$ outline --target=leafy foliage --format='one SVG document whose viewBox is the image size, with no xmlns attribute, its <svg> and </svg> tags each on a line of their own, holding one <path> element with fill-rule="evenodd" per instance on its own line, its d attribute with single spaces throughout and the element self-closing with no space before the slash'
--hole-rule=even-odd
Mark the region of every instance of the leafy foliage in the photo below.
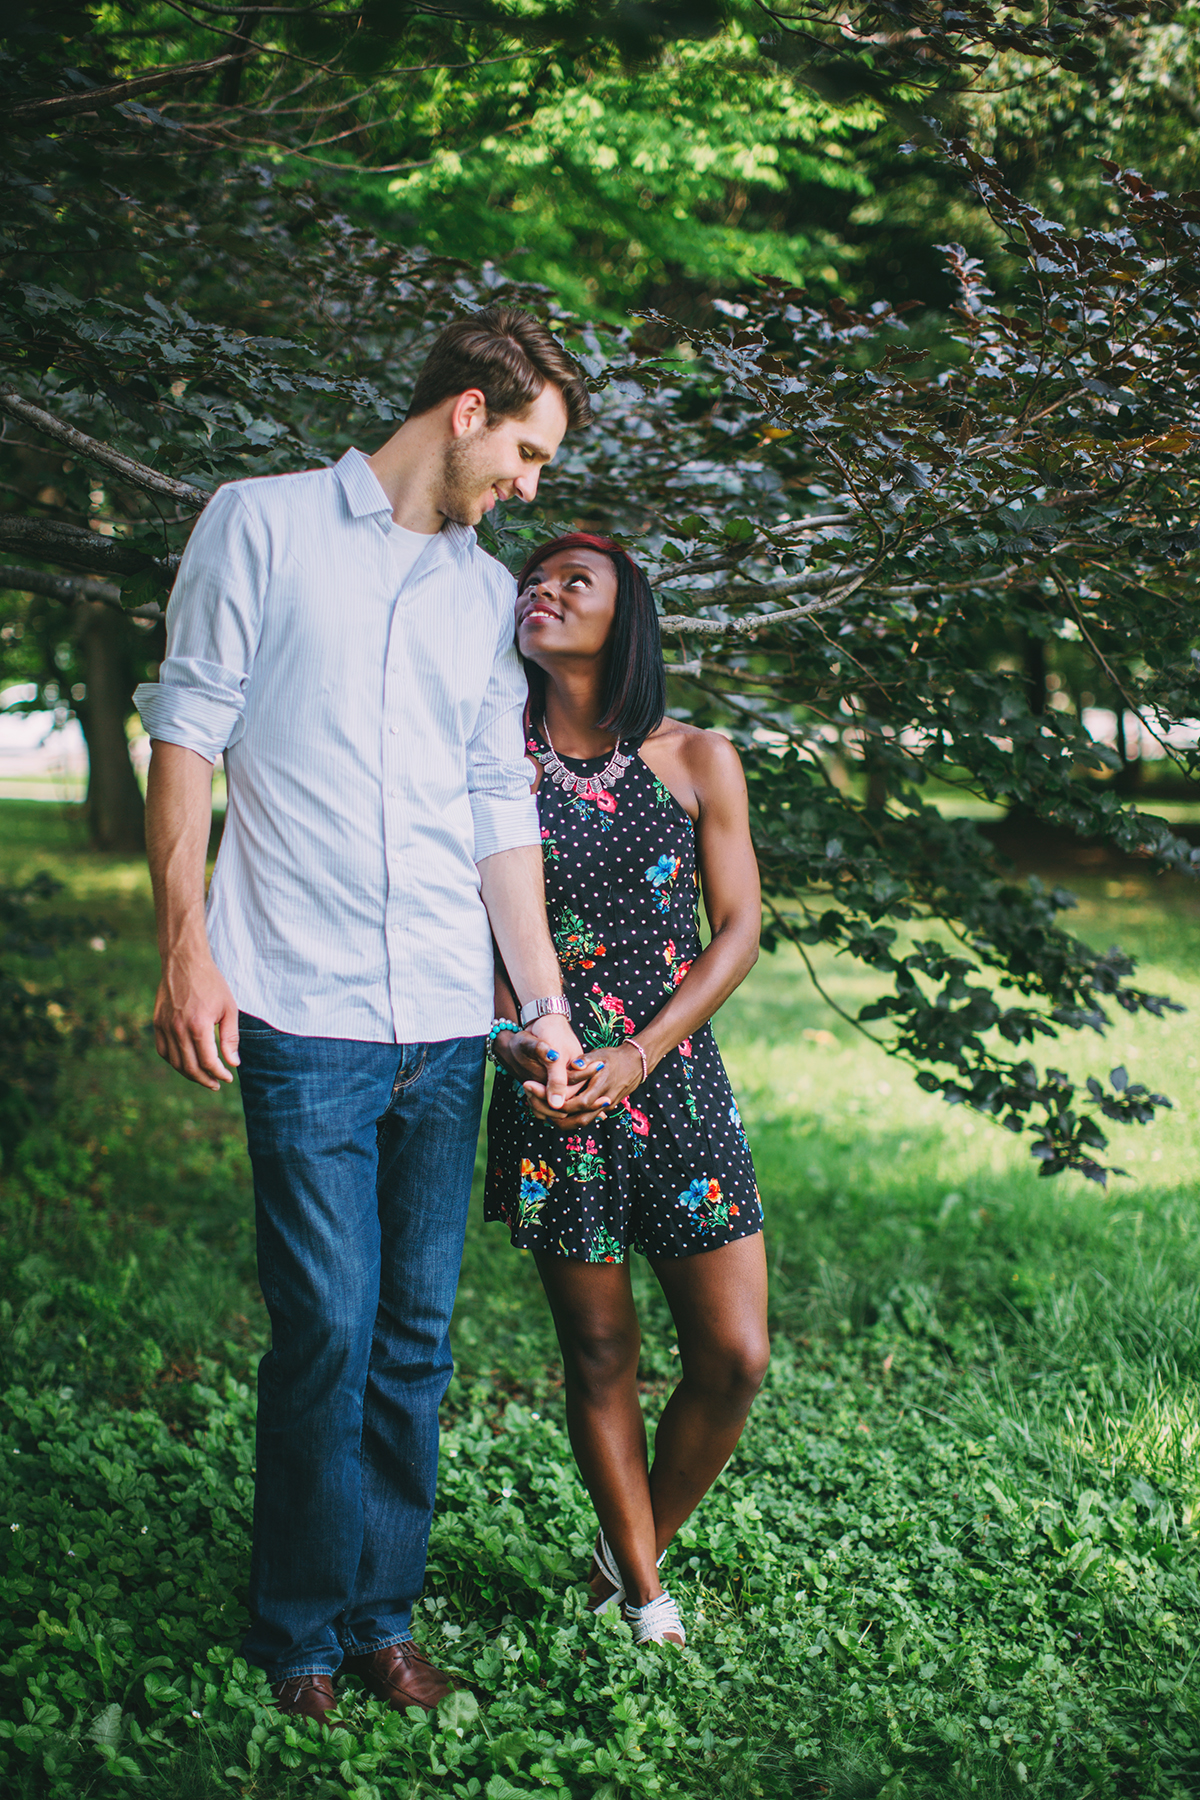
<svg viewBox="0 0 1200 1800">
<path fill-rule="evenodd" d="M 6 1164 L 34 1121 L 51 1116 L 66 1060 L 85 1046 L 89 1033 L 85 1019 L 86 1001 L 80 993 L 61 983 L 40 983 L 28 973 L 60 946 L 95 932 L 98 928 L 75 913 L 47 912 L 44 907 L 61 891 L 62 884 L 43 872 L 18 887 L 0 882 L 0 1167 Z"/>
<path fill-rule="evenodd" d="M 956 115 L 956 125 L 977 150 L 997 159 L 1008 185 L 1075 226 L 1116 218 L 1119 210 L 1110 186 L 1104 180 L 1098 152 L 1178 192 L 1196 186 L 1199 172 L 1195 136 L 1198 44 L 1194 6 L 1148 7 L 1090 38 L 1091 66 L 1085 69 L 1058 67 L 1052 73 L 1020 53 L 1003 54 Z"/>
<path fill-rule="evenodd" d="M 893 0 L 871 0 L 849 8 L 828 4 L 826 0 L 762 0 L 762 9 L 776 27 L 771 46 L 781 60 L 804 69 L 833 88 L 873 92 L 889 98 L 918 95 L 931 106 L 944 99 L 945 90 L 957 91 L 985 80 L 994 56 L 1019 55 L 1032 61 L 1085 73 L 1095 69 L 1103 40 L 1148 9 L 1138 0 L 1093 0 L 1086 6 L 1074 0 L 1037 9 L 1003 0 L 975 0 L 966 5 L 920 0 L 915 5 Z"/>
<path fill-rule="evenodd" d="M 870 193 L 870 177 L 853 153 L 854 140 L 879 121 L 866 105 L 833 107 L 796 84 L 765 58 L 747 27 L 735 23 L 718 38 L 678 45 L 633 82 L 616 58 L 544 70 L 512 63 L 489 80 L 474 73 L 445 81 L 412 113 L 429 149 L 412 170 L 388 181 L 385 218 L 400 219 L 430 247 L 470 259 L 482 243 L 509 270 L 535 277 L 578 312 L 615 312 L 672 294 L 685 306 L 696 292 L 731 289 L 762 273 L 794 281 L 823 271 L 832 277 L 845 260 L 844 249 L 818 221 L 790 217 L 789 195 L 796 189 L 854 200 Z M 465 115 L 482 134 L 476 155 L 462 150 Z"/>
<path fill-rule="evenodd" d="M 1065 1028 L 1104 1030 L 1107 1002 L 1159 1012 L 1170 1003 L 1132 986 L 1127 958 L 1090 951 L 1060 927 L 1071 895 L 1006 882 L 973 824 L 946 816 L 920 792 L 932 779 L 1192 873 L 1200 852 L 1114 791 L 1120 757 L 1086 730 L 1082 706 L 1029 680 L 1029 658 L 1070 643 L 1082 664 L 1077 680 L 1144 721 L 1187 782 L 1196 776 L 1200 670 L 1189 553 L 1195 545 L 1194 364 L 1200 277 L 1192 249 L 1199 211 L 1111 168 L 1127 212 L 1120 229 L 1071 235 L 1010 193 L 990 163 L 959 142 L 946 148 L 1029 265 L 1019 308 L 993 306 L 978 262 L 949 247 L 961 303 L 939 344 L 908 349 L 906 317 L 889 307 L 816 309 L 801 292 L 767 281 L 734 306 L 724 329 L 686 328 L 655 314 L 651 323 L 692 348 L 690 364 L 633 343 L 627 370 L 648 397 L 623 396 L 603 418 L 598 446 L 579 449 L 570 493 L 581 510 L 607 505 L 641 528 L 656 559 L 665 632 L 696 718 L 726 724 L 744 748 L 774 937 L 834 943 L 894 977 L 894 992 L 859 1017 L 896 1023 L 893 1048 L 926 1067 L 921 1080 L 1020 1129 L 1037 1116 L 1035 1151 L 1046 1174 L 1070 1167 L 1102 1180 L 1103 1133 L 1064 1075 L 1007 1053 Z M 894 954 L 895 922 L 935 918 L 949 935 L 905 955 Z M 1165 1102 L 1139 1093 L 1137 1108 L 1106 1101 L 1108 1118 Z M 630 514 L 621 489 L 637 494 L 652 519 Z M 1021 996 L 1016 1006 L 994 995 L 993 982 Z"/>
<path fill-rule="evenodd" d="M 1177 1619 L 1196 1602 L 1171 1500 L 1137 1476 L 1111 1494 L 1045 1479 L 1017 1453 L 897 1406 L 844 1355 L 829 1352 L 801 1367 L 784 1355 L 742 1449 L 701 1520 L 682 1529 L 668 1575 L 685 1600 L 692 1643 L 679 1658 L 633 1650 L 617 1621 L 591 1619 L 572 1580 L 586 1563 L 592 1523 L 561 1426 L 520 1405 L 462 1418 L 444 1434 L 442 1490 L 420 1636 L 443 1665 L 460 1669 L 471 1685 L 431 1719 L 393 1714 L 343 1685 L 344 1726 L 328 1737 L 278 1718 L 260 1676 L 227 1647 L 239 1624 L 252 1488 L 252 1399 L 245 1385 L 195 1389 L 198 1428 L 191 1443 L 170 1435 L 152 1412 L 91 1413 L 71 1397 L 9 1392 L 10 1423 L 0 1442 L 11 1612 L 2 1628 L 5 1678 L 25 1698 L 24 1715 L 0 1721 L 0 1748 L 14 1792 L 65 1798 L 85 1781 L 164 1794 L 205 1768 L 216 1792 L 231 1780 L 277 1796 L 319 1783 L 364 1800 L 402 1779 L 412 1794 L 522 1794 L 676 1796 L 786 1793 L 835 1773 L 847 1710 L 878 1723 L 852 1792 L 876 1792 L 900 1770 L 912 1794 L 965 1794 L 1004 1777 L 1038 1795 L 1064 1795 L 1136 1767 L 1149 1796 L 1188 1774 L 1187 1688 L 1174 1675 L 1187 1643 Z M 918 1349 L 907 1360 L 907 1394 L 937 1401 L 940 1384 Z M 1111 1655 L 1125 1641 L 1124 1682 L 1112 1683 Z"/>
</svg>

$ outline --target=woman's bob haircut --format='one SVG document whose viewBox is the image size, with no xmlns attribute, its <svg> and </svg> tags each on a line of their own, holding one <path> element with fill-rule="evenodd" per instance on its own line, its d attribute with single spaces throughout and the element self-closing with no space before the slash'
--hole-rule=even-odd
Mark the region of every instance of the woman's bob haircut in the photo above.
<svg viewBox="0 0 1200 1800">
<path fill-rule="evenodd" d="M 650 586 L 642 571 L 627 553 L 606 537 L 581 532 L 568 534 L 538 546 L 517 575 L 518 593 L 523 592 L 533 572 L 551 555 L 574 549 L 587 549 L 607 556 L 615 568 L 617 583 L 614 617 L 609 642 L 609 656 L 598 727 L 611 731 L 620 739 L 645 740 L 660 726 L 666 710 L 666 680 L 658 619 Z M 545 674 L 537 664 L 524 660 L 529 684 L 531 718 L 540 722 L 544 714 Z"/>
</svg>

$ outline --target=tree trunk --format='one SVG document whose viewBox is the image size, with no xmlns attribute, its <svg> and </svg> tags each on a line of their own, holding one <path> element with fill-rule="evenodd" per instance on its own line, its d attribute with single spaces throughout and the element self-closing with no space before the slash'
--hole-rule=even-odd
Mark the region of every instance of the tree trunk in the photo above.
<svg viewBox="0 0 1200 1800">
<path fill-rule="evenodd" d="M 1045 715 L 1048 697 L 1045 640 L 1026 632 L 1024 637 L 1023 650 L 1024 676 L 1027 700 L 1031 712 L 1036 716 Z"/>
<path fill-rule="evenodd" d="M 224 106 L 234 106 L 238 104 L 242 77 L 248 46 L 259 17 L 259 8 L 244 10 L 236 21 L 233 31 L 226 40 L 222 53 L 228 55 L 240 55 L 239 60 L 227 66 L 222 75 L 218 95 L 219 103 Z"/>
<path fill-rule="evenodd" d="M 1141 787 L 1143 779 L 1143 766 L 1140 755 L 1140 734 L 1136 735 L 1132 744 L 1127 726 L 1126 701 L 1119 691 L 1115 693 L 1114 705 L 1116 716 L 1116 746 L 1121 762 L 1121 767 L 1111 779 L 1109 786 L 1111 791 L 1123 796 L 1133 795 Z"/>
<path fill-rule="evenodd" d="M 1034 717 L 1043 717 L 1047 710 L 1048 695 L 1046 649 L 1045 640 L 1025 630 L 1021 636 L 1022 673 L 1027 703 Z M 1025 802 L 1012 801 L 1007 810 L 1004 821 L 1009 828 L 1020 828 L 1025 831 L 1041 829 L 1036 810 Z"/>
<path fill-rule="evenodd" d="M 86 697 L 77 708 L 89 755 L 89 782 L 86 806 L 90 840 L 99 849 L 135 854 L 145 850 L 144 801 L 130 758 L 125 724 L 131 708 L 132 664 L 129 641 L 130 624 L 118 611 L 101 603 L 83 602 L 75 608 L 76 630 L 84 661 Z"/>
</svg>

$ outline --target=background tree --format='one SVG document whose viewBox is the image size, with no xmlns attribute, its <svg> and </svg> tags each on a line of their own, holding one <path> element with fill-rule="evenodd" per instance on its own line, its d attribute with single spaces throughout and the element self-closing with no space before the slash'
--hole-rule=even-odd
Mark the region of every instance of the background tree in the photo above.
<svg viewBox="0 0 1200 1800">
<path fill-rule="evenodd" d="M 1104 1030 L 1106 998 L 1131 1011 L 1168 1004 L 1131 986 L 1127 958 L 1093 952 L 1060 928 L 1071 895 L 1005 879 L 978 829 L 923 797 L 930 780 L 1155 859 L 1159 867 L 1195 872 L 1200 852 L 1112 789 L 1119 754 L 1094 740 L 1057 669 L 1115 694 L 1190 784 L 1199 765 L 1200 658 L 1190 556 L 1197 543 L 1195 374 L 1200 273 L 1193 250 L 1200 211 L 1110 169 L 1126 214 L 1121 230 L 1069 234 L 1005 189 L 993 164 L 959 143 L 946 148 L 1030 268 L 1017 309 L 995 307 L 978 264 L 951 246 L 946 257 L 962 299 L 937 358 L 907 346 L 904 319 L 890 309 L 820 311 L 775 283 L 745 297 L 724 330 L 688 330 L 697 358 L 686 369 L 648 354 L 633 372 L 664 385 L 601 420 L 613 435 L 581 471 L 579 501 L 598 490 L 633 523 L 624 494 L 637 494 L 642 538 L 655 552 L 664 628 L 693 718 L 731 728 L 747 761 L 773 939 L 833 943 L 891 978 L 893 989 L 858 1016 L 891 1024 L 889 1047 L 919 1066 L 921 1085 L 994 1115 L 1015 1131 L 1037 1120 L 1035 1152 L 1047 1174 L 1069 1166 L 1102 1180 L 1103 1132 L 1061 1070 L 1036 1071 L 1027 1048 L 1065 1028 Z M 1113 1089 L 1087 1088 L 1103 1117 L 1147 1119 L 1160 1101 L 1115 1072 Z M 1041 682 L 1030 688 L 1027 658 L 1002 653 L 1013 642 L 1040 645 Z M 937 936 L 911 944 L 913 920 L 937 921 Z M 664 407 L 674 415 L 671 432 L 644 429 Z"/>
<path fill-rule="evenodd" d="M 390 116 L 402 83 L 521 60 L 524 70 L 550 64 L 558 46 L 604 58 L 653 58 L 684 23 L 694 37 L 716 14 L 668 4 L 530 9 L 514 17 L 501 7 L 249 9 L 59 5 L 16 8 L 0 80 L 5 102 L 6 282 L 0 312 L 3 513 L 0 546 L 10 557 L 9 644 L 20 634 L 22 672 L 78 710 L 90 747 L 89 823 L 96 844 L 118 850 L 141 846 L 141 799 L 124 744 L 131 686 L 153 667 L 159 640 L 122 625 L 114 592 L 81 586 L 62 570 L 123 582 L 125 605 L 155 606 L 201 501 L 220 480 L 322 460 L 353 426 L 395 420 L 391 398 L 409 382 L 412 346 L 429 311 L 440 320 L 481 290 L 471 276 L 441 269 L 409 284 L 411 255 L 352 228 L 337 195 L 305 178 L 329 161 L 322 147 L 359 154 Z M 489 127 L 467 117 L 459 141 L 465 147 Z"/>
</svg>

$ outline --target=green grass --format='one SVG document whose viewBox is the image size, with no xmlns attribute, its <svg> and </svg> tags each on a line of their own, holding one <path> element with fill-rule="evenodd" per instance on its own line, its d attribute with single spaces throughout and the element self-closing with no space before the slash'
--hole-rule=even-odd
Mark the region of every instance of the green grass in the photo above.
<svg viewBox="0 0 1200 1800">
<path fill-rule="evenodd" d="M 87 854 L 69 813 L 12 801 L 0 807 L 1 875 L 56 872 L 81 910 L 107 922 L 103 952 L 77 945 L 29 975 L 86 983 L 94 1009 L 93 1044 L 63 1082 L 58 1112 L 3 1176 L 4 1345 L 10 1389 L 0 1455 L 11 1618 L 0 1626 L 0 1781 L 18 1795 L 391 1796 L 830 1796 L 832 1800 L 990 1795 L 1157 1797 L 1200 1791 L 1197 1506 L 1200 1501 L 1200 1231 L 1198 1227 L 1200 898 L 1146 880 L 1081 882 L 1080 935 L 1137 953 L 1143 981 L 1190 1007 L 1162 1022 L 1118 1016 L 1108 1040 L 1067 1041 L 1054 1060 L 1103 1072 L 1118 1063 L 1177 1103 L 1152 1128 L 1114 1133 L 1113 1157 L 1130 1171 L 1105 1192 L 1075 1177 L 1040 1181 L 1023 1142 L 934 1099 L 824 1007 L 789 952 L 762 961 L 717 1024 L 758 1164 L 768 1223 L 775 1363 L 737 1456 L 672 1553 L 665 1577 L 682 1602 L 691 1640 L 683 1655 L 634 1652 L 618 1625 L 582 1614 L 578 1583 L 592 1526 L 565 1442 L 553 1341 L 532 1263 L 473 1214 L 454 1329 L 457 1356 L 421 1637 L 474 1688 L 431 1726 L 346 1693 L 348 1730 L 326 1741 L 278 1724 L 236 1651 L 244 1594 L 252 1464 L 252 1370 L 263 1340 L 237 1094 L 204 1095 L 159 1064 L 146 1032 L 156 973 L 148 883 L 141 867 Z M 676 1366 L 666 1310 L 641 1264 L 646 1404 L 652 1421 Z M 827 957 L 820 979 L 851 1011 L 872 992 L 870 974 Z"/>
</svg>

